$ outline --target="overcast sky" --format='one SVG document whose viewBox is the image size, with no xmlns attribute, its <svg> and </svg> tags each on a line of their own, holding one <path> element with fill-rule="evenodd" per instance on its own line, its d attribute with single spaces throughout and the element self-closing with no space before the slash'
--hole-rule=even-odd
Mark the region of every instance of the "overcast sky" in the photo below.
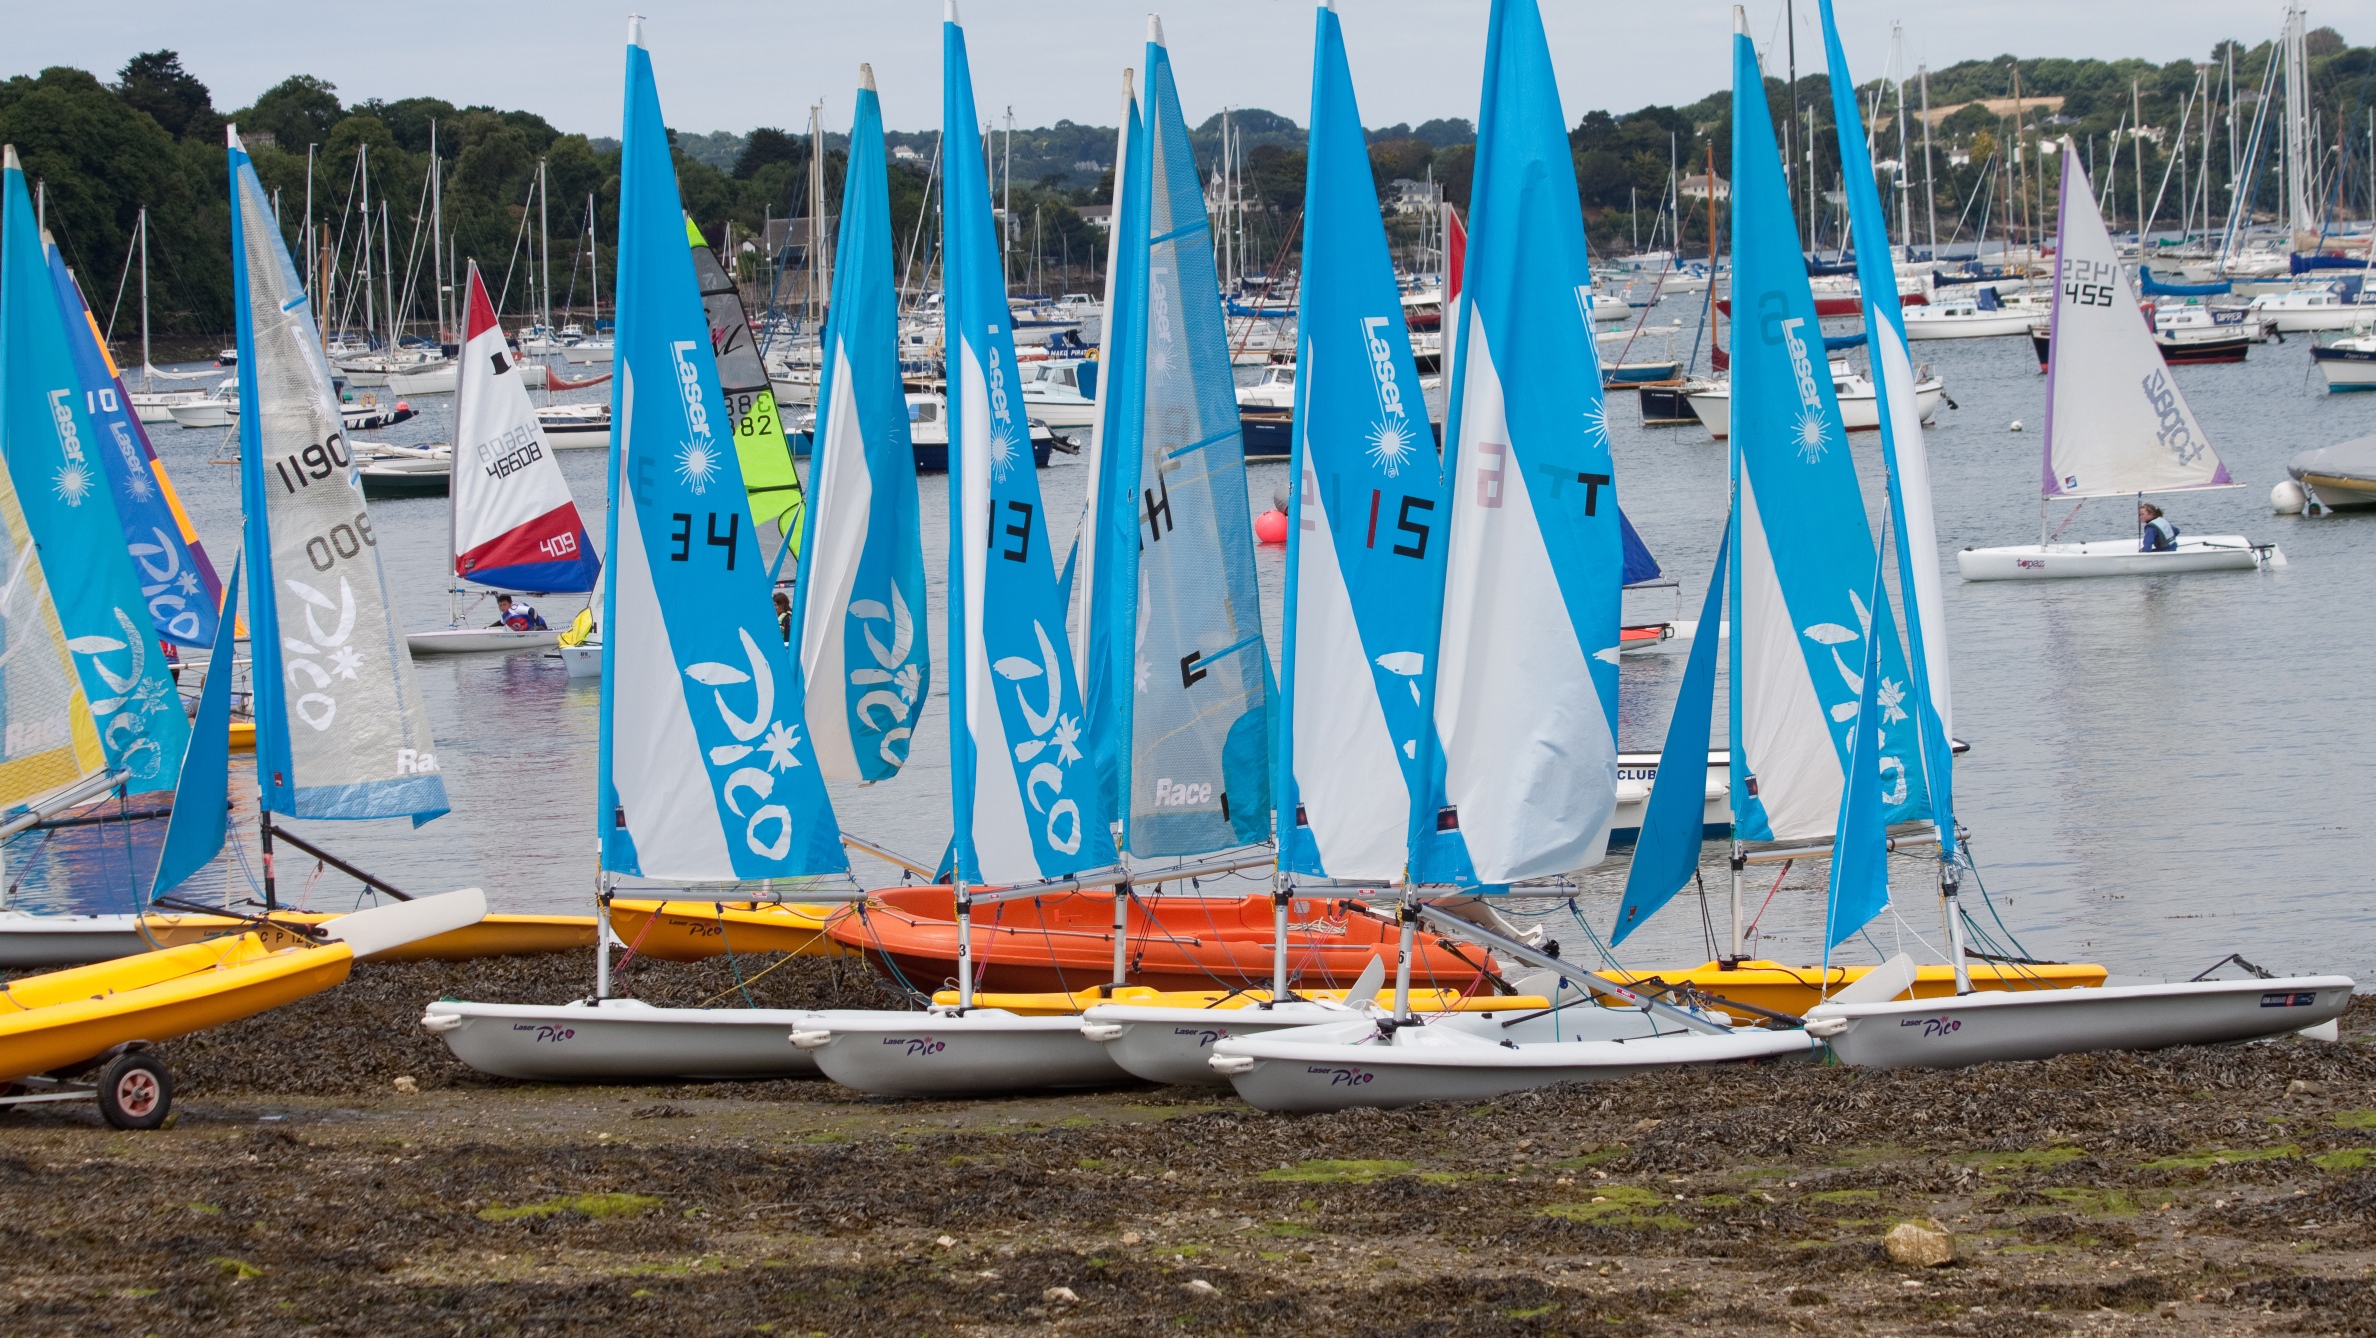
<svg viewBox="0 0 2376 1338">
<path fill-rule="evenodd" d="M 347 102 L 419 96 L 537 112 L 565 131 L 617 135 L 625 7 L 564 3 L 410 0 L 391 5 L 255 0 L 223 5 L 112 0 L 97 7 L 9 0 L 0 50 L 0 76 L 71 64 L 109 77 L 135 52 L 171 47 L 228 112 L 294 72 L 329 79 Z M 685 132 L 805 125 L 807 104 L 823 99 L 830 127 L 846 129 L 858 62 L 872 61 L 892 129 L 929 129 L 939 124 L 941 0 L 641 0 L 668 123 Z M 2278 32 L 2284 6 L 2264 0 L 2006 0 L 1952 6 L 1908 0 L 1837 0 L 1848 55 L 1861 82 L 1884 72 L 1893 21 L 1904 19 L 1906 62 L 1940 66 L 1999 55 L 2202 60 L 2220 38 L 2259 42 Z M 1140 63 L 1146 8 L 1113 0 L 967 0 L 963 7 L 981 116 L 994 120 L 1011 104 L 1019 126 L 1114 123 L 1121 69 Z M 1542 0 L 1567 115 L 1694 101 L 1729 81 L 1730 6 L 1718 0 Z M 1476 116 L 1488 0 L 1339 0 L 1365 124 Z M 1194 0 L 1164 14 L 1172 60 L 1191 124 L 1226 106 L 1267 108 L 1304 122 L 1308 104 L 1312 11 L 1298 0 Z M 2367 42 L 2376 0 L 2312 3 L 2310 21 Z M 1749 4 L 1750 33 L 1778 72 L 1784 59 L 1780 0 Z M 1800 70 L 1822 67 L 1815 0 L 1797 0 Z"/>
</svg>

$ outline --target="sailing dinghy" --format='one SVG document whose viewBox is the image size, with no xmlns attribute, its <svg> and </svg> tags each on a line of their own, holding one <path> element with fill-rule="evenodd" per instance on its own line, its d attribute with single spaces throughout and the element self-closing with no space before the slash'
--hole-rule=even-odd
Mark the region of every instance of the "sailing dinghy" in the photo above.
<svg viewBox="0 0 2376 1338">
<path fill-rule="evenodd" d="M 1357 207 L 1368 166 L 1334 9 L 1318 12 L 1299 366 L 1296 524 L 1291 528 L 1288 647 L 1291 746 L 1279 826 L 1294 868 L 1333 877 L 1389 875 L 1403 886 L 1393 1013 L 1216 1041 L 1210 1063 L 1249 1102 L 1269 1110 L 1325 1110 L 1473 1097 L 1662 1068 L 1806 1054 L 1803 1031 L 1735 1030 L 1723 1016 L 1659 1003 L 1418 897 L 1418 883 L 1489 889 L 1584 868 L 1603 858 L 1616 805 L 1615 698 L 1622 540 L 1598 387 L 1571 374 L 1596 359 L 1588 305 L 1591 277 L 1580 208 L 1572 193 L 1538 187 L 1565 178 L 1568 152 L 1556 81 L 1535 0 L 1497 0 L 1492 12 L 1465 278 L 1456 307 L 1446 457 L 1389 448 L 1376 422 L 1417 381 L 1405 342 L 1381 340 L 1368 356 L 1349 338 L 1366 311 L 1393 310 L 1391 271 L 1376 211 Z M 1550 1008 L 1420 1018 L 1410 1005 L 1410 950 L 1422 917 L 1432 930 L 1556 972 Z M 1394 496 L 1399 573 L 1370 558 L 1362 512 Z M 1584 432 L 1574 430 L 1574 396 L 1585 396 Z M 1601 1008 L 1583 990 L 1626 1006 Z"/>
<path fill-rule="evenodd" d="M 458 367 L 455 441 L 460 445 L 449 489 L 451 574 L 486 589 L 509 592 L 574 593 L 595 590 L 601 566 L 521 376 L 523 368 L 508 346 L 474 261 L 467 268 L 464 348 Z M 457 587 L 455 625 L 444 630 L 408 633 L 407 644 L 413 654 L 441 654 L 547 648 L 558 644 L 559 630 L 460 626 L 460 587 Z"/>
<path fill-rule="evenodd" d="M 798 675 L 767 607 L 770 582 L 738 455 L 726 439 L 736 423 L 720 386 L 653 74 L 639 19 L 631 19 L 626 59 L 616 371 L 620 391 L 610 466 L 610 562 L 605 569 L 597 816 L 603 907 L 618 876 L 711 887 L 848 875 L 848 864 L 804 725 Z M 606 927 L 592 997 L 554 1006 L 438 1000 L 421 1020 L 465 1064 L 499 1075 L 550 1080 L 813 1076 L 817 1065 L 785 1038 L 804 1015 L 787 1010 L 662 1008 L 611 994 L 610 936 Z M 647 903 L 636 935 L 666 921 L 669 903 Z"/>
<path fill-rule="evenodd" d="M 2032 580 L 2284 567 L 2287 559 L 2274 543 L 2256 544 L 2243 535 L 2180 535 L 2174 550 L 2142 552 L 2138 536 L 2065 543 L 2048 531 L 2047 506 L 2055 500 L 2124 497 L 2236 487 L 2172 376 L 2120 267 L 2077 148 L 2067 135 L 2062 142 L 2061 204 L 2055 265 L 2038 544 L 1960 550 L 1956 559 L 1965 580 Z"/>
</svg>

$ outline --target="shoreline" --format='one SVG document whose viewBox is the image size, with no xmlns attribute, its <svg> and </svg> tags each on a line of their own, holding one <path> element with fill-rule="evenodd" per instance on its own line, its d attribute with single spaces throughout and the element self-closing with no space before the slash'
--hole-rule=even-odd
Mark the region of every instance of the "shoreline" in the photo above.
<svg viewBox="0 0 2376 1338">
<path fill-rule="evenodd" d="M 665 1323 L 704 1333 L 1205 1332 L 1769 1333 L 1800 1329 L 1949 1334 L 2371 1332 L 2376 1300 L 2376 1002 L 2346 1014 L 2343 1041 L 2091 1056 L 1943 1073 L 1770 1066 L 1547 1089 L 1486 1102 L 1300 1117 L 1261 1115 L 1222 1093 L 1151 1087 L 965 1102 L 873 1100 L 820 1081 L 561 1088 L 475 1078 L 414 1025 L 423 1004 L 445 992 L 506 999 L 570 998 L 591 964 L 572 957 L 358 967 L 350 983 L 274 1013 L 158 1047 L 182 1085 L 176 1126 L 146 1135 L 108 1131 L 88 1106 L 28 1107 L 0 1117 L 12 1332 L 573 1332 Z M 859 963 L 794 958 L 762 976 L 747 958 L 743 978 L 761 1006 L 888 1006 Z M 640 964 L 628 977 L 644 997 L 679 1004 L 739 991 L 726 963 Z M 1935 1220 L 1955 1234 L 1959 1261 L 1931 1269 L 1890 1263 L 1880 1239 L 1897 1222 Z"/>
</svg>

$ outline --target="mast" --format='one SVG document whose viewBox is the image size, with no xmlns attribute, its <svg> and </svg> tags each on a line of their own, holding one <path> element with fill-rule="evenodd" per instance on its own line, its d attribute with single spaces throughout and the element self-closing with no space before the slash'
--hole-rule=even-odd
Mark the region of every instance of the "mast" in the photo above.
<svg viewBox="0 0 2376 1338">
<path fill-rule="evenodd" d="M 589 329 L 589 339 L 599 337 L 598 239 L 598 220 L 595 195 L 589 191 L 587 198 L 587 211 L 590 299 L 593 323 Z"/>
<path fill-rule="evenodd" d="M 2283 56 L 2286 85 L 2284 141 L 2284 173 L 2289 229 L 2289 250 L 2301 245 L 2300 235 L 2311 230 L 2312 211 L 2308 156 L 2310 146 L 2304 141 L 2307 124 L 2306 80 L 2307 76 L 2304 13 L 2298 6 L 2289 5 L 2283 32 Z"/>
<path fill-rule="evenodd" d="M 438 154 L 437 123 L 433 117 L 430 124 L 430 180 L 432 223 L 433 288 L 435 297 L 435 325 L 438 341 L 442 345 L 448 332 L 445 259 L 442 226 L 441 186 L 442 170 Z"/>
<path fill-rule="evenodd" d="M 362 289 L 365 302 L 365 327 L 367 331 L 376 328 L 376 313 L 373 308 L 373 296 L 369 272 L 369 261 L 371 218 L 369 195 L 368 142 L 358 145 L 358 156 L 361 186 L 361 195 L 358 208 L 362 223 L 358 270 L 356 281 Z"/>
<path fill-rule="evenodd" d="M 549 194 L 547 187 L 546 160 L 540 157 L 538 167 L 539 255 L 542 282 L 541 321 L 545 340 L 549 343 L 552 337 L 550 281 Z"/>
<path fill-rule="evenodd" d="M 2144 208 L 2143 185 L 2144 162 L 2142 148 L 2141 100 L 2138 81 L 2132 78 L 2132 111 L 2131 116 L 2132 134 L 2138 139 L 2133 154 L 2135 209 L 2133 217 L 2138 235 L 2139 255 L 2143 256 L 2144 236 Z"/>
<path fill-rule="evenodd" d="M 1919 72 L 1925 164 L 1925 183 L 1926 211 L 1928 218 L 1928 241 L 1933 262 L 1937 262 L 1936 216 L 1932 143 L 1932 123 L 1928 93 L 1927 65 L 1923 65 Z"/>
<path fill-rule="evenodd" d="M 400 317 L 393 291 L 393 276 L 389 203 L 384 195 L 381 204 L 380 233 L 382 256 L 382 283 L 385 296 L 385 310 L 389 320 L 387 349 L 392 354 L 397 347 L 400 329 Z"/>
<path fill-rule="evenodd" d="M 150 342 L 149 274 L 147 211 L 143 205 L 140 210 L 137 225 L 141 257 L 141 283 L 140 290 L 142 335 L 141 340 L 144 391 L 152 386 L 149 371 L 152 365 Z"/>
</svg>

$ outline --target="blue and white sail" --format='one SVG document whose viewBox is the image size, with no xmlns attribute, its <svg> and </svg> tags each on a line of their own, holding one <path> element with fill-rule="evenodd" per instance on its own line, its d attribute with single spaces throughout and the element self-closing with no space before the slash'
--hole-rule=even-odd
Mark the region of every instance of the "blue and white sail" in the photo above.
<svg viewBox="0 0 2376 1338">
<path fill-rule="evenodd" d="M 418 826 L 449 810 L 430 725 L 336 398 L 314 313 L 287 250 L 271 203 L 233 127 L 227 129 L 240 407 L 239 436 L 260 802 L 263 809 L 302 818 L 352 819 L 410 817 Z"/>
<path fill-rule="evenodd" d="M 631 19 L 626 57 L 615 356 L 617 399 L 611 450 L 598 781 L 603 870 L 677 882 L 732 882 L 846 871 L 847 861 L 806 729 L 796 667 L 770 609 L 771 582 L 749 508 L 692 260 L 675 172 L 641 19 Z"/>
<path fill-rule="evenodd" d="M 1445 762 L 1437 826 L 1458 828 L 1479 881 L 1501 883 L 1577 870 L 1602 860 L 1615 807 L 1619 607 L 1625 557 L 1589 307 L 1593 279 L 1561 103 L 1536 0 L 1495 0 L 1490 21 L 1463 286 L 1458 307 L 1456 383 L 1447 389 L 1448 520 L 1441 638 L 1432 711 Z"/>
<path fill-rule="evenodd" d="M 955 872 L 962 883 L 1018 883 L 1110 867 L 1115 863 L 1109 795 L 1084 746 L 1085 714 L 1066 631 L 1066 606 L 1057 581 L 1016 370 L 1012 331 L 963 34 L 951 0 L 944 20 L 943 256 L 950 442 L 949 654 Z"/>
<path fill-rule="evenodd" d="M 1430 712 L 1445 563 L 1443 477 L 1406 333 L 1338 17 L 1325 3 L 1317 12 L 1298 325 L 1298 362 L 1282 678 L 1283 718 L 1277 793 L 1282 868 L 1304 875 L 1399 882 L 1433 868 L 1436 848 L 1450 846 L 1449 864 L 1461 864 L 1458 830 L 1438 834 L 1430 804 L 1442 765 Z"/>
<path fill-rule="evenodd" d="M 1099 579 L 1110 587 L 1093 628 L 1113 696 L 1094 726 L 1113 731 L 1125 849 L 1139 857 L 1194 855 L 1270 837 L 1270 666 L 1260 615 L 1241 433 L 1206 206 L 1159 20 L 1150 15 L 1145 60 L 1145 133 L 1128 162 L 1128 195 L 1141 202 L 1115 234 L 1122 321 L 1107 321 L 1107 344 L 1121 355 L 1100 393 L 1113 399 L 1115 431 L 1102 442 Z"/>
<path fill-rule="evenodd" d="M 826 331 L 804 538 L 795 599 L 800 663 L 811 742 L 826 778 L 869 782 L 888 779 L 904 765 L 930 685 L 930 652 L 915 466 L 898 357 L 897 303 L 882 120 L 871 68 L 861 67 L 840 218 L 839 253 Z"/>
<path fill-rule="evenodd" d="M 53 287 L 66 327 L 69 350 L 98 445 L 92 453 L 102 462 L 119 521 L 156 636 L 185 648 L 212 647 L 221 585 L 202 551 L 184 534 L 183 521 L 104 343 L 58 246 L 46 246 Z"/>
<path fill-rule="evenodd" d="M 1862 687 L 1865 638 L 1880 637 L 1875 700 L 1884 720 L 1877 765 L 1883 776 L 1882 805 L 1892 824 L 1929 816 L 1917 734 L 1906 706 L 1908 671 L 1888 609 L 1869 602 L 1876 549 L 1834 392 L 1757 59 L 1736 10 L 1733 137 L 1733 341 L 1731 370 L 1733 507 L 1730 679 L 1731 780 L 1736 840 L 1825 840 L 1835 829 Z"/>
<path fill-rule="evenodd" d="M 1883 800 L 1884 770 L 1869 763 L 1881 754 L 1884 727 L 1879 717 L 1878 638 L 1865 638 L 1857 714 L 1853 717 L 1846 793 L 1840 805 L 1833 836 L 1827 896 L 1824 966 L 1827 974 L 1832 950 L 1861 929 L 1889 906 L 1886 830 Z M 1873 604 L 1880 606 L 1886 598 L 1878 565 L 1871 584 Z"/>
<path fill-rule="evenodd" d="M 57 297 L 24 174 L 10 145 L 0 166 L 6 213 L 0 224 L 0 444 L 31 539 L 41 552 L 52 599 L 109 766 L 123 772 L 128 793 L 171 789 L 188 737 L 188 724 L 149 616 L 115 510 L 102 453 L 110 448 L 89 413 L 70 347 L 86 330 L 69 326 Z"/>
<path fill-rule="evenodd" d="M 1131 309 L 1140 285 L 1126 271 L 1143 258 L 1144 246 L 1120 245 L 1119 239 L 1144 236 L 1147 183 L 1133 165 L 1145 133 L 1132 71 L 1126 69 L 1113 177 L 1112 216 L 1103 311 L 1104 335 L 1099 353 L 1096 415 L 1082 461 L 1085 477 L 1083 518 L 1062 580 L 1071 613 L 1077 679 L 1091 721 L 1112 721 L 1128 707 L 1134 685 L 1132 674 L 1116 679 L 1109 630 L 1115 626 L 1113 606 L 1120 593 L 1106 575 L 1118 545 L 1137 546 L 1136 530 L 1103 522 L 1100 518 L 1131 513 L 1136 499 L 1108 461 L 1123 440 L 1124 395 L 1115 388 L 1131 376 L 1125 340 L 1116 335 L 1139 319 Z M 1109 794 L 1123 794 L 1122 730 L 1093 727 L 1085 746 Z"/>
<path fill-rule="evenodd" d="M 224 607 L 219 611 L 217 643 L 212 647 L 187 750 L 175 788 L 175 799 L 150 890 L 150 900 L 164 897 L 214 860 L 224 847 L 228 834 L 230 763 L 230 710 L 236 659 L 239 563 L 235 560 Z"/>
<path fill-rule="evenodd" d="M 1951 737 L 1952 717 L 1947 635 L 1928 458 L 1888 234 L 1856 91 L 1835 22 L 1832 0 L 1819 0 L 1835 120 L 1872 367 L 1879 400 L 1879 423 L 1912 663 L 1912 712 L 1932 813 L 1941 834 L 1941 858 L 1954 858 Z"/>
<path fill-rule="evenodd" d="M 1652 788 L 1629 867 L 1625 890 L 1609 942 L 1618 945 L 1696 877 L 1705 839 L 1705 795 L 1703 785 L 1691 783 L 1703 776 L 1710 739 L 1717 653 L 1722 638 L 1712 631 L 1720 625 L 1728 582 L 1729 526 L 1726 541 L 1721 541 L 1697 626 L 1712 632 L 1694 637 L 1656 774 L 1678 783 Z"/>
</svg>

